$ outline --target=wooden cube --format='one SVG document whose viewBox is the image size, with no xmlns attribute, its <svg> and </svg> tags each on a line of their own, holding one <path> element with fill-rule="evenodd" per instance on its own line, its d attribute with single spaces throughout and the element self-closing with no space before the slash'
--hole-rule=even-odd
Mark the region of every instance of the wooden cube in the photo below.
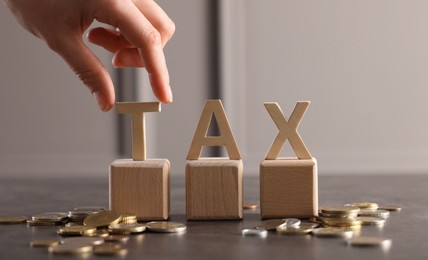
<svg viewBox="0 0 428 260">
<path fill-rule="evenodd" d="M 188 220 L 237 220 L 242 219 L 243 213 L 243 207 L 242 203 L 243 197 L 243 165 L 242 160 L 233 160 L 222 158 L 204 158 L 202 159 L 188 161 L 186 167 L 186 214 Z"/>
<path fill-rule="evenodd" d="M 170 172 L 170 162 L 166 159 L 150 159 L 143 161 L 134 161 L 131 159 L 125 159 L 121 160 L 115 160 L 110 167 L 110 209 L 117 212 L 124 213 L 131 213 L 137 215 L 138 220 L 165 220 L 169 218 L 170 202 L 169 192 Z"/>
<path fill-rule="evenodd" d="M 302 159 L 285 158 L 274 160 L 264 160 L 260 165 L 260 199 L 261 215 L 263 219 L 291 217 L 302 218 L 309 218 L 318 215 L 318 192 L 317 169 L 317 162 L 315 158 L 309 159 Z"/>
</svg>

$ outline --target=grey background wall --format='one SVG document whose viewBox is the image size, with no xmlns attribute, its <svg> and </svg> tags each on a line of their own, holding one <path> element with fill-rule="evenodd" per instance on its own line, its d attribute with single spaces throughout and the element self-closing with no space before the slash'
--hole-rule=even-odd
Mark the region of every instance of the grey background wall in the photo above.
<svg viewBox="0 0 428 260">
<path fill-rule="evenodd" d="M 234 2 L 222 1 L 225 18 L 229 22 L 222 25 L 227 37 L 223 42 L 226 57 L 234 70 L 224 80 L 228 103 L 233 111 L 236 134 L 246 161 L 245 165 L 248 172 L 255 172 L 276 134 L 276 128 L 263 106 L 264 101 L 278 101 L 286 115 L 290 115 L 297 100 L 311 100 L 312 104 L 300 127 L 300 133 L 313 154 L 319 160 L 320 174 L 333 173 L 341 174 L 360 173 L 399 173 L 404 174 L 428 172 L 428 99 L 428 1 L 350 1 L 346 0 L 310 1 L 268 1 L 239 0 Z M 289 150 L 283 154 L 294 156 Z"/>
<path fill-rule="evenodd" d="M 257 174 L 258 164 L 263 158 L 277 131 L 262 104 L 266 101 L 278 101 L 288 116 L 297 100 L 311 100 L 312 104 L 302 122 L 300 132 L 311 151 L 320 163 L 320 174 L 377 173 L 428 173 L 428 141 L 426 117 L 428 113 L 428 22 L 426 1 L 350 1 L 346 0 L 310 1 L 284 1 L 222 0 L 221 5 L 221 82 L 224 103 L 245 162 L 246 174 Z M 98 111 L 89 94 L 61 59 L 47 49 L 42 42 L 20 28 L 5 8 L 0 6 L 1 49 L 0 53 L 0 175 L 33 176 L 103 175 L 111 161 L 117 157 L 117 124 L 115 112 L 103 114 Z M 162 106 L 162 112 L 149 115 L 149 154 L 153 156 L 171 159 L 173 175 L 183 174 L 186 154 L 194 132 L 205 98 L 209 97 L 213 68 L 211 51 L 217 40 L 211 29 L 211 1 L 190 0 L 174 1 L 163 0 L 158 2 L 177 24 L 176 34 L 165 50 L 171 75 L 174 94 L 174 104 Z M 138 100 L 153 101 L 144 73 L 139 71 Z M 106 65 L 110 65 L 110 55 L 103 50 L 93 47 Z"/>
</svg>

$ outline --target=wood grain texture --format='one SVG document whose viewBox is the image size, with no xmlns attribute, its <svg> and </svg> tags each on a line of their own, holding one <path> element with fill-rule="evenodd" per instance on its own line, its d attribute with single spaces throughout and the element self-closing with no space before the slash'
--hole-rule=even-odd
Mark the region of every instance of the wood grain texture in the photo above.
<svg viewBox="0 0 428 260">
<path fill-rule="evenodd" d="M 130 113 L 132 120 L 132 152 L 133 160 L 138 161 L 142 161 L 146 160 L 146 140 L 145 121 L 145 117 L 144 113 L 149 112 L 161 112 L 161 107 L 160 102 L 116 102 L 116 109 L 117 113 Z"/>
<path fill-rule="evenodd" d="M 288 121 L 284 115 L 279 105 L 275 102 L 268 102 L 264 104 L 269 114 L 273 120 L 277 127 L 279 131 L 265 158 L 267 160 L 275 160 L 280 153 L 287 139 L 288 139 L 296 155 L 300 159 L 311 159 L 312 157 L 310 153 L 297 130 L 298 127 L 310 103 L 309 101 L 299 101 L 296 105 Z"/>
<path fill-rule="evenodd" d="M 169 188 L 170 176 L 170 162 L 166 159 L 151 159 L 143 161 L 134 161 L 130 159 L 124 159 L 120 160 L 116 160 L 111 164 L 110 169 L 109 195 L 110 209 L 117 212 L 124 213 L 129 213 L 136 214 L 139 220 L 165 220 L 169 218 L 170 204 Z"/>
<path fill-rule="evenodd" d="M 275 160 L 264 160 L 260 165 L 260 203 L 261 215 L 263 219 L 291 217 L 302 218 L 309 218 L 318 215 L 318 189 L 317 162 L 315 158 L 305 160 L 294 158 L 283 158 Z"/>
<path fill-rule="evenodd" d="M 221 100 L 207 100 L 202 111 L 200 119 L 196 130 L 189 150 L 187 156 L 187 160 L 195 160 L 199 159 L 202 153 L 203 146 L 225 146 L 230 159 L 233 160 L 241 160 L 241 155 L 237 145 L 228 120 L 222 104 Z M 214 114 L 220 132 L 220 136 L 206 136 L 210 125 L 211 119 Z"/>
<path fill-rule="evenodd" d="M 242 160 L 231 160 L 224 158 L 205 158 L 200 160 L 188 161 L 186 167 L 186 215 L 188 220 L 227 220 L 242 219 L 243 213 L 243 165 Z"/>
</svg>

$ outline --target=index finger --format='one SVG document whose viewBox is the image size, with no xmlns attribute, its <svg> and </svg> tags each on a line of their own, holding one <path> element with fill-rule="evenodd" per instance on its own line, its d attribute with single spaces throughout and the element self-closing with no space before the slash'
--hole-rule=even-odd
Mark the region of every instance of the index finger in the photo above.
<svg viewBox="0 0 428 260">
<path fill-rule="evenodd" d="M 165 103 L 172 102 L 172 95 L 169 83 L 169 75 L 162 47 L 161 35 L 132 2 L 128 0 L 122 1 L 112 0 L 107 3 L 104 1 L 99 1 L 99 6 L 96 6 L 95 17 L 98 21 L 112 25 L 119 28 L 124 37 L 132 44 L 137 47 L 146 67 L 154 94 L 159 100 Z"/>
</svg>

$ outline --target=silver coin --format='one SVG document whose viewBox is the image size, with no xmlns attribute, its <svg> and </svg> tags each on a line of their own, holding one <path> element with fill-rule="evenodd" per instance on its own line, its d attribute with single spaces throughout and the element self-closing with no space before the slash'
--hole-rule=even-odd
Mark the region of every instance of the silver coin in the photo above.
<svg viewBox="0 0 428 260">
<path fill-rule="evenodd" d="M 268 232 L 267 230 L 261 229 L 245 229 L 243 230 L 242 231 L 242 236 L 255 236 L 265 238 L 267 236 Z"/>
<path fill-rule="evenodd" d="M 153 221 L 155 222 L 151 222 L 147 223 L 147 227 L 149 231 L 155 232 L 168 233 L 174 233 L 185 232 L 187 228 L 184 224 L 174 222 L 160 221 Z"/>
<path fill-rule="evenodd" d="M 385 218 L 375 217 L 357 217 L 356 219 L 361 221 L 361 224 L 364 225 L 375 225 L 379 226 L 385 224 L 386 220 Z"/>
<path fill-rule="evenodd" d="M 61 240 L 61 244 L 67 245 L 68 244 L 88 245 L 98 245 L 103 244 L 105 240 L 103 238 L 95 237 L 72 237 L 68 238 L 65 238 Z"/>
<path fill-rule="evenodd" d="M 277 227 L 285 223 L 286 222 L 282 219 L 269 219 L 271 220 L 266 220 L 256 226 L 256 229 L 269 230 L 267 231 L 276 230 Z"/>
<path fill-rule="evenodd" d="M 390 214 L 390 212 L 386 210 L 361 210 L 358 216 L 363 217 L 373 217 L 388 218 Z"/>
<path fill-rule="evenodd" d="M 68 216 L 68 214 L 61 212 L 49 212 L 47 213 L 37 214 L 32 216 L 32 220 L 34 221 L 53 222 L 57 222 L 65 220 Z"/>
<path fill-rule="evenodd" d="M 286 218 L 282 219 L 284 221 L 284 223 L 279 226 L 294 227 L 298 227 L 301 223 L 301 221 L 299 219 L 295 218 Z"/>
<path fill-rule="evenodd" d="M 330 237 L 330 238 L 334 237 L 349 238 L 353 236 L 353 231 L 351 230 L 347 230 L 340 228 L 318 228 L 312 230 L 312 234 L 317 237 Z"/>
</svg>

